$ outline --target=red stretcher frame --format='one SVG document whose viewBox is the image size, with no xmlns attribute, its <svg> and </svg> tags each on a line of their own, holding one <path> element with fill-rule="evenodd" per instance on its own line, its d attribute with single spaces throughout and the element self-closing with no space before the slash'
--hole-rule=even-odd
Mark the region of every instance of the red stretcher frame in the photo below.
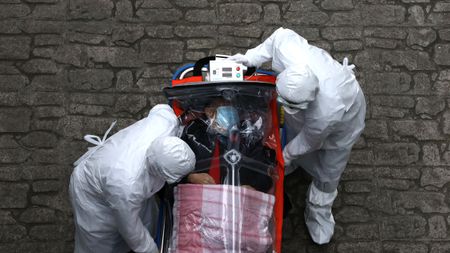
<svg viewBox="0 0 450 253">
<path fill-rule="evenodd" d="M 272 99 L 270 106 L 272 114 L 272 133 L 275 137 L 277 145 L 276 150 L 277 167 L 278 179 L 275 183 L 275 191 L 274 220 L 275 224 L 274 229 L 275 229 L 274 248 L 277 253 L 281 253 L 282 241 L 283 210 L 284 203 L 284 162 L 282 152 L 282 144 L 280 136 L 277 104 L 276 99 Z M 257 81 L 270 83 L 276 86 L 276 77 L 271 75 L 253 75 L 251 76 L 246 76 L 243 78 L 247 81 Z M 195 83 L 203 82 L 202 76 L 193 76 L 178 80 L 172 80 L 172 87 Z M 211 164 L 209 174 L 213 177 L 216 182 L 219 182 L 220 173 L 219 168 L 219 160 L 215 158 Z M 183 111 L 175 100 L 172 105 L 172 106 L 177 116 L 180 116 L 183 112 Z M 213 156 L 219 155 L 219 151 L 217 148 Z"/>
</svg>

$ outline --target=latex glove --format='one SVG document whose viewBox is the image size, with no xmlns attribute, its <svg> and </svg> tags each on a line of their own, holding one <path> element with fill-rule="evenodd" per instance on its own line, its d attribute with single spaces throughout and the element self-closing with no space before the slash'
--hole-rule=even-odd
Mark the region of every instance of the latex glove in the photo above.
<svg viewBox="0 0 450 253">
<path fill-rule="evenodd" d="M 287 154 L 286 149 L 284 150 L 283 151 L 284 167 L 285 175 L 287 175 L 293 172 L 296 168 L 294 164 L 292 164 L 293 159 Z"/>
<path fill-rule="evenodd" d="M 160 251 L 156 248 L 150 253 L 160 253 Z"/>
<path fill-rule="evenodd" d="M 253 67 L 253 66 L 250 61 L 248 57 L 244 55 L 240 54 L 236 54 L 232 56 L 227 59 L 236 62 L 242 64 L 248 67 Z"/>
<path fill-rule="evenodd" d="M 287 167 L 291 165 L 292 161 L 293 160 L 289 158 L 291 157 L 287 154 L 286 150 L 283 150 L 283 154 L 284 166 Z"/>
<path fill-rule="evenodd" d="M 198 184 L 215 184 L 215 182 L 214 180 L 209 174 L 205 173 L 193 173 L 188 175 L 187 180 L 189 183 Z"/>
</svg>

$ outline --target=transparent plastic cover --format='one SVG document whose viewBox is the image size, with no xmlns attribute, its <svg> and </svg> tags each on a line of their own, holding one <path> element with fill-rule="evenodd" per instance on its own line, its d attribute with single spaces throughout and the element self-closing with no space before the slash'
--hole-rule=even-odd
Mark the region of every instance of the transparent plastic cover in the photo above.
<svg viewBox="0 0 450 253">
<path fill-rule="evenodd" d="M 270 103 L 275 97 L 274 87 L 266 85 L 249 85 L 244 88 L 230 84 L 218 84 L 199 88 L 165 90 L 167 97 L 182 111 L 180 118 L 184 127 L 181 138 L 194 150 L 197 161 L 195 171 L 189 175 L 175 189 L 173 213 L 175 218 L 169 252 L 273 252 L 273 210 L 275 201 L 274 190 L 277 177 L 276 142 L 274 134 L 272 114 Z"/>
</svg>

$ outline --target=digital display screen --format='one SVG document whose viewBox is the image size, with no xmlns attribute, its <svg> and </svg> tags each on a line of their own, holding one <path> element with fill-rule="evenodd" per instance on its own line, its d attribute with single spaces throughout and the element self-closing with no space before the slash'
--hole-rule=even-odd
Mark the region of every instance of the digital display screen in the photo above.
<svg viewBox="0 0 450 253">
<path fill-rule="evenodd" d="M 226 67 L 222 68 L 222 71 L 225 72 L 231 72 L 232 70 L 232 68 L 230 67 Z"/>
<path fill-rule="evenodd" d="M 222 77 L 232 77 L 232 73 L 222 73 Z"/>
</svg>

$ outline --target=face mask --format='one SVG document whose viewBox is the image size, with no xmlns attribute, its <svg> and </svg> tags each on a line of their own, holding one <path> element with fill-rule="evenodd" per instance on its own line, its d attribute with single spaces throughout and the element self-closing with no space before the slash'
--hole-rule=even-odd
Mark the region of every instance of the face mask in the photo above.
<svg viewBox="0 0 450 253">
<path fill-rule="evenodd" d="M 239 116 L 237 111 L 234 107 L 230 106 L 219 106 L 216 110 L 215 118 L 213 120 L 211 126 L 214 131 L 222 135 L 227 136 L 228 136 L 230 132 L 233 128 L 237 128 L 237 126 L 239 122 Z"/>
</svg>

